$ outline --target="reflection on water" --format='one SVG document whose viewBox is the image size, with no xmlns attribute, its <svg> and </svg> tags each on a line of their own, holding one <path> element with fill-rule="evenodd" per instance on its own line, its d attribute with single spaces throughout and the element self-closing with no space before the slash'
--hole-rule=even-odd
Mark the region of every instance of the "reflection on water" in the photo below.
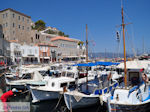
<svg viewBox="0 0 150 112">
<path fill-rule="evenodd" d="M 37 103 L 36 104 L 30 103 L 31 105 L 30 109 L 31 111 L 32 112 L 70 112 L 65 105 L 65 103 L 63 99 L 62 97 L 62 99 L 56 109 L 56 106 L 58 102 L 58 100 L 44 101 Z M 25 93 L 27 94 L 18 94 L 18 95 L 13 97 L 10 99 L 8 100 L 12 102 L 31 102 L 32 100 L 30 93 Z M 93 106 L 81 109 L 73 110 L 73 112 L 101 112 L 100 106 L 96 105 L 94 106 Z"/>
</svg>

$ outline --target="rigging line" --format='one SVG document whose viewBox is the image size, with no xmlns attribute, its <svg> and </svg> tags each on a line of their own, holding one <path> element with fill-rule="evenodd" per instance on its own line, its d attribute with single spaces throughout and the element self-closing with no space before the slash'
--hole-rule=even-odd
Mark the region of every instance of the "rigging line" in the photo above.
<svg viewBox="0 0 150 112">
<path fill-rule="evenodd" d="M 119 58 L 120 54 L 119 56 L 120 48 L 121 44 L 120 44 L 122 36 L 122 30 L 118 31 L 120 30 L 114 29 L 117 31 L 114 33 L 119 32 L 119 40 L 117 40 L 117 49 L 116 47 L 117 52 L 117 56 L 115 56 Z M 115 36 L 116 38 L 116 35 Z"/>
<path fill-rule="evenodd" d="M 121 9 L 123 6 L 123 0 L 121 0 Z"/>
<path fill-rule="evenodd" d="M 133 44 L 134 36 L 134 31 L 133 24 L 131 24 L 131 27 L 130 25 L 132 35 L 131 38 L 133 49 L 134 47 L 134 42 Z M 127 13 L 124 12 L 125 15 L 129 21 L 132 21 L 127 14 Z M 136 54 L 137 56 L 137 53 Z"/>
<path fill-rule="evenodd" d="M 133 44 L 132 40 L 131 39 L 130 43 L 132 51 L 135 57 L 137 57 Z M 130 39 L 130 37 L 127 31 L 127 28 L 126 31 L 128 39 Z"/>
<path fill-rule="evenodd" d="M 89 34 L 88 38 L 89 38 L 88 44 L 89 44 L 89 52 L 91 52 L 91 54 L 95 52 L 95 45 L 94 45 L 95 41 L 93 40 L 92 39 L 94 39 L 92 33 L 90 31 L 88 27 L 88 34 Z M 95 57 L 92 56 L 93 58 Z M 92 37 L 92 38 L 91 38 Z M 90 39 L 91 39 L 91 40 Z M 91 51 L 90 51 L 91 50 Z"/>
</svg>

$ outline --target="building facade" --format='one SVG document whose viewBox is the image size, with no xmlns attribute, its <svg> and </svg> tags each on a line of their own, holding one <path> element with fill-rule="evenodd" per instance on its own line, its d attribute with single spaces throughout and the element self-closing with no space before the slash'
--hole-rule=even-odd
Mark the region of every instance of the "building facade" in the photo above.
<svg viewBox="0 0 150 112">
<path fill-rule="evenodd" d="M 45 30 L 41 31 L 36 30 L 32 29 L 31 32 L 31 38 L 29 39 L 30 41 L 30 43 L 38 44 L 39 43 L 43 43 L 50 44 L 50 40 L 54 37 L 58 36 L 59 35 L 49 34 L 48 33 L 48 32 L 51 28 L 52 32 L 54 30 L 56 32 L 57 32 L 59 31 L 55 29 L 57 28 L 53 28 L 53 29 L 50 27 L 46 28 Z"/>
<path fill-rule="evenodd" d="M 21 49 L 22 53 L 21 52 L 22 56 L 22 64 L 38 64 L 39 62 L 39 50 L 38 46 L 33 46 L 35 45 L 31 46 L 33 45 L 29 45 L 23 44 L 25 45 L 21 45 Z"/>
<path fill-rule="evenodd" d="M 29 39 L 31 36 L 31 17 L 19 12 L 9 8 L 1 11 L 0 12 L 0 24 L 2 25 L 3 29 L 4 38 L 7 40 L 17 40 L 18 42 L 25 43 L 29 43 Z"/>
<path fill-rule="evenodd" d="M 18 64 L 22 62 L 22 55 L 21 48 L 21 44 L 19 44 L 17 40 L 12 40 L 8 41 L 10 42 L 10 56 L 13 63 L 14 64 Z"/>
<path fill-rule="evenodd" d="M 66 37 L 58 36 L 59 37 L 55 37 L 51 39 L 51 43 L 54 45 L 58 46 L 57 51 L 59 54 L 59 58 L 60 56 L 62 60 L 67 61 L 78 61 L 81 55 L 84 55 L 84 50 L 86 49 L 83 49 L 79 48 L 78 44 L 79 40 L 74 39 Z"/>
<path fill-rule="evenodd" d="M 56 51 L 57 48 L 58 47 L 53 45 L 42 43 L 36 45 L 39 47 L 39 53 L 40 63 L 46 63 L 55 62 L 56 61 L 56 57 L 57 49 Z"/>
</svg>

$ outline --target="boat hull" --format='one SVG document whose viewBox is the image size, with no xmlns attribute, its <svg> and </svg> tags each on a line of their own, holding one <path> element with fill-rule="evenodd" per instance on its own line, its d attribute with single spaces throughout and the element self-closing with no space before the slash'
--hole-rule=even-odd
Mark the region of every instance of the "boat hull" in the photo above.
<svg viewBox="0 0 150 112">
<path fill-rule="evenodd" d="M 82 97 L 78 102 L 73 95 L 65 94 L 64 93 L 64 98 L 66 105 L 69 110 L 72 108 L 73 109 L 83 108 L 89 106 L 91 106 L 98 103 L 99 101 L 99 97 Z"/>
<path fill-rule="evenodd" d="M 114 104 L 110 104 L 111 108 L 111 111 L 114 112 L 112 111 L 119 112 L 146 112 L 150 111 L 150 102 L 146 102 L 148 103 L 144 103 L 139 105 L 128 105 Z M 104 104 L 107 108 L 108 109 L 107 105 L 109 104 L 105 103 Z"/>
<path fill-rule="evenodd" d="M 32 95 L 33 101 L 32 99 L 32 103 L 40 102 L 41 101 L 46 100 L 50 100 L 59 99 L 60 93 L 57 91 L 45 91 L 31 88 L 30 90 Z"/>
</svg>

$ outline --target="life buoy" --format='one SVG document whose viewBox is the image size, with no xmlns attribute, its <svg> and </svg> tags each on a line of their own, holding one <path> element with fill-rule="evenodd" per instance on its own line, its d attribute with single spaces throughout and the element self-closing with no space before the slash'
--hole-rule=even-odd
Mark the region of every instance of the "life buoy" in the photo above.
<svg viewBox="0 0 150 112">
<path fill-rule="evenodd" d="M 149 80 L 146 74 L 144 72 L 142 75 L 142 80 L 147 83 Z"/>
<path fill-rule="evenodd" d="M 112 77 L 111 73 L 111 71 L 107 77 L 108 82 Z"/>
</svg>

